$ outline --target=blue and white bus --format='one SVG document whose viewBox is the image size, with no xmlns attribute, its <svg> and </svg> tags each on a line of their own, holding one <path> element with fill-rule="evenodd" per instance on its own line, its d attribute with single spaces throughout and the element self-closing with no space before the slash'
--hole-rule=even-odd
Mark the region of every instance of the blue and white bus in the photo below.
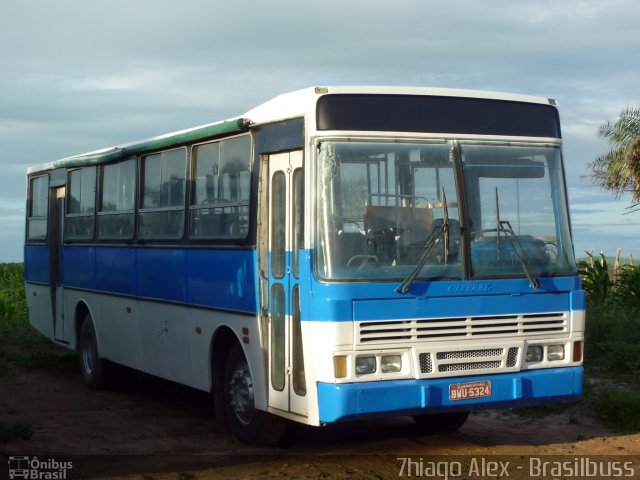
<svg viewBox="0 0 640 480">
<path fill-rule="evenodd" d="M 525 406 L 577 398 L 582 393 L 585 298 L 575 266 L 563 168 L 561 131 L 556 103 L 546 98 L 465 90 L 388 87 L 320 87 L 283 94 L 237 118 L 58 160 L 29 169 L 25 258 L 26 285 L 30 324 L 56 343 L 80 351 L 82 373 L 91 388 L 108 388 L 120 364 L 211 393 L 216 413 L 243 442 L 273 443 L 286 419 L 313 425 L 383 416 L 410 415 L 420 424 L 456 430 L 473 410 Z"/>
</svg>

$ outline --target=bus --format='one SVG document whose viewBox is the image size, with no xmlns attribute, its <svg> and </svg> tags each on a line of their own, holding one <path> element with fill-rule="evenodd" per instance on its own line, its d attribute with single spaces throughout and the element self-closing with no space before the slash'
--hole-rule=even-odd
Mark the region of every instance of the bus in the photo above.
<svg viewBox="0 0 640 480">
<path fill-rule="evenodd" d="M 276 443 L 288 420 L 315 426 L 387 416 L 409 416 L 425 428 L 458 429 L 472 410 L 512 408 L 575 399 L 582 394 L 585 297 L 577 272 L 571 235 L 558 108 L 554 100 L 524 95 L 453 89 L 333 86 L 309 88 L 281 95 L 236 118 L 57 160 L 28 169 L 25 274 L 30 324 L 55 343 L 80 352 L 82 375 L 92 389 L 108 388 L 124 366 L 211 393 L 216 419 L 228 422 L 232 434 L 248 444 Z"/>
</svg>

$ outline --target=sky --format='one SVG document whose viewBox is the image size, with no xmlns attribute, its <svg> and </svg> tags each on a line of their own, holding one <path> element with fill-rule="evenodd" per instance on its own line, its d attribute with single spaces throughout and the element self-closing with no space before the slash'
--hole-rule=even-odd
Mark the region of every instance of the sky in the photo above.
<svg viewBox="0 0 640 480">
<path fill-rule="evenodd" d="M 310 86 L 339 85 L 397 85 L 465 88 L 531 94 L 558 100 L 564 140 L 564 154 L 576 256 L 591 250 L 613 255 L 618 247 L 625 258 L 631 253 L 640 260 L 640 213 L 625 214 L 630 199 L 602 191 L 588 180 L 586 164 L 609 149 L 595 134 L 599 125 L 615 119 L 623 107 L 639 104 L 640 58 L 640 3 L 636 0 L 496 0 L 365 0 L 286 0 L 227 2 L 204 0 L 25 0 L 4 3 L 0 26 L 0 262 L 22 262 L 27 167 L 72 155 L 241 115 L 278 94 Z"/>
</svg>

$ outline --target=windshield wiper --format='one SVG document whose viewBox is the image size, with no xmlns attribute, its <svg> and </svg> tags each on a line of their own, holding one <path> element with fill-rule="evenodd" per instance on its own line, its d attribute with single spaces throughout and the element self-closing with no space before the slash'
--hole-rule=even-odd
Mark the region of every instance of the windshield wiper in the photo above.
<svg viewBox="0 0 640 480">
<path fill-rule="evenodd" d="M 406 294 L 419 273 L 426 263 L 433 248 L 438 244 L 438 241 L 442 236 L 444 240 L 444 256 L 445 266 L 448 262 L 449 248 L 449 223 L 448 210 L 444 188 L 442 188 L 443 220 L 442 224 L 438 230 L 432 231 L 423 249 L 422 254 L 416 266 L 412 271 L 394 291 L 401 294 Z"/>
<path fill-rule="evenodd" d="M 528 279 L 532 288 L 537 289 L 541 288 L 541 285 L 538 279 L 529 272 L 527 265 L 524 259 L 525 250 L 520 241 L 519 237 L 514 231 L 509 221 L 500 219 L 498 200 L 498 188 L 496 188 L 496 233 L 497 237 L 496 241 L 497 245 L 497 251 L 498 261 L 500 258 L 500 232 L 503 232 L 513 251 L 520 265 Z"/>
</svg>

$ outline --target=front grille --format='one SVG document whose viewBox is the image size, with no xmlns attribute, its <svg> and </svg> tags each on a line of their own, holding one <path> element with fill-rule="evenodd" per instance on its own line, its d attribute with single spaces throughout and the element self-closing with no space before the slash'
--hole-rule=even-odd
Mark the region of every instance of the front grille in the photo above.
<svg viewBox="0 0 640 480">
<path fill-rule="evenodd" d="M 420 365 L 421 373 L 425 374 L 426 373 L 431 373 L 433 370 L 432 362 L 430 353 L 421 353 L 419 356 L 419 361 Z"/>
<path fill-rule="evenodd" d="M 507 367 L 515 367 L 517 364 L 518 359 L 519 355 L 519 348 L 515 347 L 511 347 L 513 348 L 509 348 L 507 359 Z"/>
<path fill-rule="evenodd" d="M 447 364 L 438 366 L 438 372 L 454 372 L 478 370 L 494 369 L 498 369 L 501 365 L 501 361 L 489 361 L 487 362 L 475 362 L 456 364 Z"/>
<path fill-rule="evenodd" d="M 515 315 L 483 316 L 419 319 L 391 321 L 376 321 L 362 322 L 357 325 L 357 344 L 364 345 L 415 342 L 425 342 L 431 340 L 450 340 L 458 338 L 515 337 L 536 334 L 563 334 L 568 333 L 568 321 L 566 313 L 556 312 L 554 313 Z"/>
<path fill-rule="evenodd" d="M 423 351 L 418 354 L 421 375 L 431 377 L 455 374 L 463 375 L 469 373 L 491 372 L 496 370 L 515 369 L 518 365 L 521 348 L 517 346 L 506 346 L 490 348 L 462 350 L 445 349 L 437 351 Z"/>
<path fill-rule="evenodd" d="M 503 355 L 504 349 L 502 348 L 497 348 L 493 349 L 474 350 L 462 351 L 437 352 L 436 357 L 439 360 L 464 359 L 490 356 L 494 356 Z"/>
</svg>

